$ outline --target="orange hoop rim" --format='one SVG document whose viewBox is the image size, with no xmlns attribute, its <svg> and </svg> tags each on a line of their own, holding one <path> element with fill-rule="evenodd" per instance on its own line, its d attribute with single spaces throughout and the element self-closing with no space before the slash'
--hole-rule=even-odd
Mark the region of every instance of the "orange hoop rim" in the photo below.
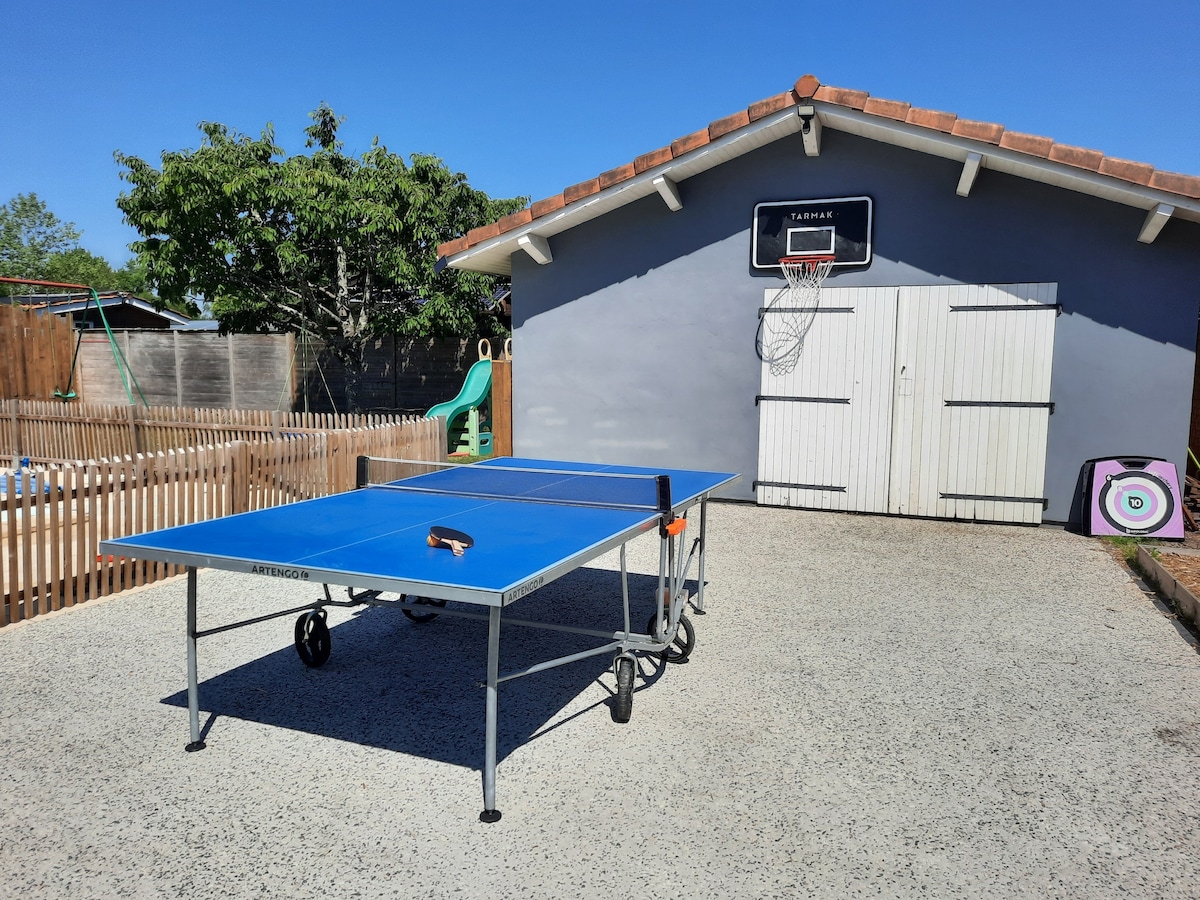
<svg viewBox="0 0 1200 900">
<path fill-rule="evenodd" d="M 815 265 L 825 262 L 832 262 L 836 261 L 836 255 L 830 254 L 812 254 L 814 255 L 796 256 L 786 256 L 779 259 L 780 266 L 789 265 L 798 265 L 810 263 Z"/>
</svg>

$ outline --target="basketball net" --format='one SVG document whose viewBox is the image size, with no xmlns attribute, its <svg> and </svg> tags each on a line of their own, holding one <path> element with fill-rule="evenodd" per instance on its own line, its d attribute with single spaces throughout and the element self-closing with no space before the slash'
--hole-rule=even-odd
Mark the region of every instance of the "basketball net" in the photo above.
<svg viewBox="0 0 1200 900">
<path fill-rule="evenodd" d="M 779 264 L 788 282 L 788 288 L 779 291 L 763 315 L 759 353 L 773 375 L 787 374 L 794 370 L 799 361 L 807 334 L 813 323 L 819 304 L 822 285 L 835 260 L 834 256 L 781 257 Z"/>
</svg>

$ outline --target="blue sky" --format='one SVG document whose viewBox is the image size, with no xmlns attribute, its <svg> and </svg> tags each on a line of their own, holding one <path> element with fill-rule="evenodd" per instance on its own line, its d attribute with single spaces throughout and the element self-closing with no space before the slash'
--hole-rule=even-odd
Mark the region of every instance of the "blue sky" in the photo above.
<svg viewBox="0 0 1200 900">
<path fill-rule="evenodd" d="M 82 246 L 120 266 L 136 234 L 124 224 L 114 202 L 124 186 L 112 153 L 119 150 L 157 164 L 160 152 L 198 146 L 197 122 L 216 121 L 255 136 L 270 121 L 288 152 L 301 151 L 308 113 L 324 100 L 346 119 L 341 132 L 348 153 L 364 152 L 375 134 L 395 153 L 434 153 L 492 197 L 549 196 L 774 94 L 811 72 L 824 83 L 987 121 L 1186 174 L 1200 174 L 1200 0 L 1148 0 L 1144 3 L 1010 0 L 1001 4 L 860 0 L 834 5 L 694 2 L 510 3 L 461 0 L 451 3 L 207 0 L 203 3 L 53 1 L 9 4 L 0 16 L 6 48 L 0 79 L 5 125 L 0 131 L 0 204 L 20 193 L 37 193 L 55 214 L 82 229 Z"/>
</svg>

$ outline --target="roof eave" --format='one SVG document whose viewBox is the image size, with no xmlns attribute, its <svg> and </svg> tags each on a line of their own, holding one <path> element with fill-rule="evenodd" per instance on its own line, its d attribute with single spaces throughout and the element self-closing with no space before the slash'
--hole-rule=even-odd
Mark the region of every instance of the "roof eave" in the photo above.
<svg viewBox="0 0 1200 900">
<path fill-rule="evenodd" d="M 1075 191 L 1148 211 L 1162 204 L 1174 207 L 1177 217 L 1200 223 L 1200 200 L 1053 160 L 1014 150 L 990 142 L 944 133 L 927 127 L 889 120 L 843 107 L 817 103 L 825 127 L 962 162 L 973 152 L 982 156 L 984 168 Z"/>
<path fill-rule="evenodd" d="M 813 101 L 824 127 L 944 158 L 965 162 L 970 154 L 979 154 L 983 168 L 1098 197 L 1152 213 L 1161 206 L 1170 207 L 1172 216 L 1200 223 L 1200 200 L 1005 147 L 983 140 L 964 137 L 826 102 Z M 664 174 L 677 183 L 801 130 L 797 104 L 730 133 L 695 150 L 564 206 L 527 224 L 492 237 L 445 258 L 445 266 L 498 275 L 511 275 L 511 255 L 521 249 L 519 240 L 527 234 L 546 239 L 641 198 L 658 193 L 653 181 Z"/>
<path fill-rule="evenodd" d="M 501 275 L 511 275 L 511 254 L 520 249 L 518 239 L 529 234 L 546 239 L 639 199 L 659 193 L 654 181 L 663 175 L 677 183 L 800 130 L 801 123 L 796 113 L 797 107 L 792 106 L 714 140 L 695 150 L 648 169 L 608 188 L 568 204 L 521 227 L 502 233 L 445 258 L 446 264 L 455 268 Z"/>
</svg>

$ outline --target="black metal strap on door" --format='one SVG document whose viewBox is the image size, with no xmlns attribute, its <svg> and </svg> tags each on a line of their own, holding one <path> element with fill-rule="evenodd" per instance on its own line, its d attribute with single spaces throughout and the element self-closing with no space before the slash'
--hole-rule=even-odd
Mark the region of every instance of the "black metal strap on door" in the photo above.
<svg viewBox="0 0 1200 900">
<path fill-rule="evenodd" d="M 854 313 L 856 308 L 850 307 L 779 307 L 759 307 L 757 316 L 761 319 L 766 312 L 776 313 L 788 313 L 792 314 L 805 313 Z"/>
<path fill-rule="evenodd" d="M 943 404 L 948 407 L 1000 408 L 1043 408 L 1048 409 L 1050 414 L 1054 415 L 1055 407 L 1055 402 L 994 401 L 993 401 L 947 400 Z"/>
<path fill-rule="evenodd" d="M 850 398 L 832 398 L 810 397 L 803 397 L 779 395 L 756 395 L 755 402 L 756 407 L 762 401 L 785 402 L 812 403 L 835 404 L 850 404 Z"/>
<path fill-rule="evenodd" d="M 846 492 L 847 488 L 843 486 L 822 485 L 755 480 L 752 484 L 753 489 L 760 487 L 773 487 L 793 489 L 838 492 Z"/>
<path fill-rule="evenodd" d="M 978 312 L 1001 311 L 1032 311 L 1055 310 L 1056 317 L 1062 314 L 1062 304 L 1048 304 L 1034 303 L 1032 304 L 1002 305 L 976 305 L 950 306 L 950 312 Z"/>
<path fill-rule="evenodd" d="M 1048 498 L 1034 498 L 1003 496 L 972 494 L 960 494 L 939 492 L 939 498 L 949 500 L 971 500 L 1016 503 L 1037 503 L 1042 505 L 1043 510 L 1048 509 Z"/>
</svg>

